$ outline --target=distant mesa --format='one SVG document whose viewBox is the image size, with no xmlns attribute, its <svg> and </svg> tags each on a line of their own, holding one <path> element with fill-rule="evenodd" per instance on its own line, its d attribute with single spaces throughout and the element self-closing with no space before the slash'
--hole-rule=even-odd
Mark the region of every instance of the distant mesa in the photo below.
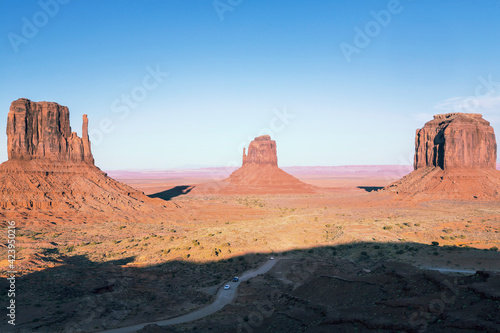
<svg viewBox="0 0 500 333">
<path fill-rule="evenodd" d="M 126 216 L 132 211 L 153 211 L 158 208 L 150 203 L 159 203 L 158 199 L 150 199 L 141 192 L 110 178 L 94 165 L 88 133 L 88 117 L 83 115 L 82 137 L 71 131 L 68 108 L 52 102 L 34 102 L 23 98 L 12 102 L 8 115 L 7 124 L 8 160 L 0 165 L 0 215 L 4 215 L 6 209 L 18 212 L 26 211 L 77 212 L 105 214 L 109 213 L 116 218 L 116 211 Z"/>
<path fill-rule="evenodd" d="M 201 185 L 196 187 L 193 192 L 198 193 L 250 194 L 276 194 L 299 193 L 316 193 L 316 187 L 302 182 L 298 179 L 282 170 L 278 167 L 276 143 L 269 135 L 264 135 L 255 138 L 249 145 L 248 152 L 244 147 L 243 154 L 242 167 L 233 172 L 228 178 L 221 181 Z"/>
<path fill-rule="evenodd" d="M 500 197 L 500 171 L 496 170 L 497 146 L 494 131 L 489 122 L 483 119 L 481 114 L 463 113 L 449 113 L 434 116 L 434 119 L 426 123 L 423 128 L 416 131 L 415 144 L 414 171 L 400 180 L 390 185 L 384 189 L 406 196 L 434 199 L 494 199 Z"/>
</svg>

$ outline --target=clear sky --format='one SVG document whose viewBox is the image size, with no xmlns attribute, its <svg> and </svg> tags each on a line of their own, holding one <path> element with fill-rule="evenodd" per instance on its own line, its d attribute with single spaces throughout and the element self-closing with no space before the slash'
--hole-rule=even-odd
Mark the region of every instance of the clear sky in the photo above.
<svg viewBox="0 0 500 333">
<path fill-rule="evenodd" d="M 500 0 L 386 0 L 382 1 L 348 0 L 343 1 L 253 0 L 169 0 L 147 1 L 57 0 L 23 1 L 5 0 L 0 3 L 0 128 L 4 129 L 10 102 L 22 97 L 37 101 L 55 101 L 70 108 L 72 129 L 81 134 L 82 113 L 89 116 L 93 154 L 99 167 L 106 170 L 238 165 L 241 161 L 242 147 L 259 134 L 269 133 L 276 140 L 280 166 L 305 166 L 367 164 L 412 164 L 415 131 L 435 114 L 456 111 L 482 113 L 500 134 Z M 0 161 L 6 160 L 6 135 L 0 135 Z"/>
</svg>

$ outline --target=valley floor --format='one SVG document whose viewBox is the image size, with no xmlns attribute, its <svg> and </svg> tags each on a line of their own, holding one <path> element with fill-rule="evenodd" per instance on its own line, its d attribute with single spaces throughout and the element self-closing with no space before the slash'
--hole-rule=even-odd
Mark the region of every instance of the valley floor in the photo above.
<svg viewBox="0 0 500 333">
<path fill-rule="evenodd" d="M 333 329 L 346 330 L 418 331 L 425 324 L 428 331 L 462 329 L 489 331 L 491 324 L 498 323 L 500 254 L 500 202 L 406 201 L 389 194 L 374 190 L 396 179 L 401 175 L 378 172 L 346 175 L 296 175 L 304 181 L 323 188 L 316 194 L 292 195 L 203 195 L 181 191 L 173 192 L 168 203 L 175 207 L 170 215 L 126 218 L 109 216 L 90 222 L 51 219 L 49 215 L 58 212 L 46 212 L 43 221 L 38 223 L 32 212 L 1 212 L 3 221 L 17 220 L 18 265 L 20 270 L 18 302 L 23 305 L 14 332 L 91 332 L 171 318 L 193 311 L 213 301 L 215 292 L 225 281 L 257 267 L 273 256 L 283 259 L 268 274 L 243 282 L 234 302 L 219 312 L 199 321 L 169 328 L 147 327 L 140 332 L 179 332 L 184 330 L 230 332 L 239 331 L 274 332 L 299 330 L 321 332 Z M 121 179 L 130 185 L 149 194 L 212 180 L 198 176 L 189 178 Z M 433 267 L 480 272 L 469 276 L 451 277 L 435 271 L 421 271 L 418 267 Z M 447 281 L 458 286 L 460 302 L 447 303 L 439 298 L 441 293 L 455 290 L 443 286 Z M 436 315 L 432 309 L 435 303 L 445 308 Z M 6 258 L 6 247 L 1 247 L 0 258 Z M 4 275 L 8 264 L 4 259 L 1 264 Z M 416 325 L 405 326 L 411 316 Z M 6 287 L 6 279 L 1 279 L 0 287 Z"/>
</svg>

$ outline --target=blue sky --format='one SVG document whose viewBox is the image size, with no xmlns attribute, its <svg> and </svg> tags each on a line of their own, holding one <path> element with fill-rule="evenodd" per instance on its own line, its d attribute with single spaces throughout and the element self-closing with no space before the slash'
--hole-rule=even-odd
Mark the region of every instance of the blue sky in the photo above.
<svg viewBox="0 0 500 333">
<path fill-rule="evenodd" d="M 238 165 L 241 161 L 241 149 L 255 136 L 269 132 L 277 142 L 279 166 L 373 164 L 411 164 L 414 150 L 414 134 L 433 114 L 457 111 L 482 113 L 499 134 L 500 128 L 500 30 L 500 1 L 484 0 L 298 1 L 240 0 L 112 1 L 74 0 L 8 1 L 0 2 L 0 109 L 0 128 L 5 128 L 8 109 L 12 101 L 22 97 L 37 101 L 55 101 L 70 108 L 72 129 L 81 134 L 81 114 L 89 114 L 93 154 L 99 167 L 106 170 Z M 1 148 L 0 161 L 7 160 L 6 148 Z M 0 135 L 0 147 L 6 147 L 6 135 Z"/>
</svg>

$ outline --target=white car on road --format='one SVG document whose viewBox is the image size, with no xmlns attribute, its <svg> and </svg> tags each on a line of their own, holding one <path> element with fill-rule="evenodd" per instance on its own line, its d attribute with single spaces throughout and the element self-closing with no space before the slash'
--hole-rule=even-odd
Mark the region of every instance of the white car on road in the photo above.
<svg viewBox="0 0 500 333">
<path fill-rule="evenodd" d="M 229 285 L 225 285 L 224 288 L 224 290 L 226 290 L 230 289 L 230 286 Z"/>
</svg>

